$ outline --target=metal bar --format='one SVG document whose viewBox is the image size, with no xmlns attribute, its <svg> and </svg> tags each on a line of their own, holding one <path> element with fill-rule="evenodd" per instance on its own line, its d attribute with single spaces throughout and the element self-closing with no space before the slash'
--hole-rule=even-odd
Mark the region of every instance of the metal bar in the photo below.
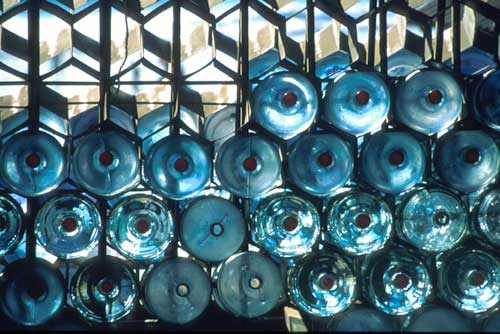
<svg viewBox="0 0 500 334">
<path fill-rule="evenodd" d="M 34 0 L 29 2 L 28 13 L 28 30 L 29 66 L 29 83 L 28 87 L 29 101 L 29 111 L 28 116 L 29 124 L 28 126 L 30 131 L 37 131 L 39 127 L 40 101 L 40 87 L 39 58 L 39 42 L 40 12 L 39 10 L 40 0 Z M 32 198 L 28 198 L 27 203 L 28 210 L 26 220 L 26 258 L 31 259 L 36 258 L 36 238 L 34 224 L 34 219 L 39 206 L 37 201 Z"/>
<path fill-rule="evenodd" d="M 368 39 L 368 58 L 367 62 L 369 66 L 373 67 L 375 62 L 375 54 L 376 32 L 376 15 L 374 15 L 375 10 L 377 5 L 377 0 L 370 0 L 369 10 L 370 10 L 369 24 Z"/>
<path fill-rule="evenodd" d="M 457 0 L 452 0 L 452 23 L 453 39 L 452 43 L 453 53 L 453 67 L 455 71 L 460 72 L 461 65 L 460 34 L 460 9 L 461 3 Z"/>
<path fill-rule="evenodd" d="M 182 81 L 181 66 L 180 62 L 181 46 L 180 34 L 181 32 L 181 24 L 180 20 L 181 10 L 181 2 L 178 0 L 176 0 L 173 5 L 173 28 L 172 55 L 173 75 L 172 86 L 172 90 L 174 105 L 169 112 L 171 113 L 170 118 L 174 120 L 173 125 L 173 134 L 179 134 L 179 129 L 176 121 L 180 119 L 180 86 Z"/>
<path fill-rule="evenodd" d="M 437 26 L 436 39 L 436 50 L 435 57 L 438 62 L 442 62 L 443 54 L 443 40 L 444 36 L 443 35 L 445 23 L 445 16 L 446 0 L 438 0 Z"/>
<path fill-rule="evenodd" d="M 100 56 L 101 60 L 100 65 L 100 72 L 101 82 L 100 87 L 99 118 L 99 123 L 103 123 L 108 117 L 107 113 L 109 109 L 110 103 L 109 95 L 110 91 L 110 65 L 111 43 L 111 1 L 100 1 L 100 25 L 101 29 L 100 34 Z"/>
<path fill-rule="evenodd" d="M 239 94 L 239 99 L 240 105 L 239 114 L 236 115 L 236 128 L 239 129 L 243 126 L 248 114 L 247 106 L 249 91 L 249 53 L 248 49 L 249 37 L 248 33 L 249 25 L 248 18 L 249 0 L 244 0 L 240 2 L 240 25 L 239 58 L 239 72 L 241 79 Z"/>
<path fill-rule="evenodd" d="M 380 63 L 381 73 L 387 76 L 387 66 L 388 68 L 387 59 L 387 6 L 384 6 L 384 0 L 379 0 L 379 4 L 380 8 L 379 12 L 380 22 L 379 38 L 380 40 L 380 47 L 379 51 L 380 55 Z"/>
</svg>

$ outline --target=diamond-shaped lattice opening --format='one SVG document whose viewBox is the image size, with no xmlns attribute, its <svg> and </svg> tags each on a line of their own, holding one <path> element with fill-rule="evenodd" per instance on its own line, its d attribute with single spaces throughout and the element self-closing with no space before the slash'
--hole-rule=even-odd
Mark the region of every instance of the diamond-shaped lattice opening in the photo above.
<svg viewBox="0 0 500 334">
<path fill-rule="evenodd" d="M 315 8 L 315 47 L 316 75 L 321 78 L 325 78 L 334 76 L 350 68 L 350 64 L 359 58 L 356 48 L 347 28 L 338 21 L 332 18 L 319 9 Z"/>
<path fill-rule="evenodd" d="M 24 74 L 28 72 L 28 49 L 27 45 L 28 33 L 28 18 L 27 11 L 22 11 L 0 23 L 0 34 L 1 38 L 0 43 L 0 62 L 13 69 Z"/>
<path fill-rule="evenodd" d="M 40 50 L 40 74 L 42 75 L 53 70 L 67 61 L 72 57 L 72 48 L 73 44 L 70 24 L 57 16 L 56 15 L 44 10 L 40 10 L 40 27 L 44 27 L 40 31 L 40 40 L 39 44 Z"/>
<path fill-rule="evenodd" d="M 181 42 L 180 58 L 181 64 L 181 71 L 182 75 L 188 75 L 198 70 L 207 64 L 212 60 L 212 48 L 210 45 L 210 41 L 211 37 L 209 33 L 210 28 L 210 24 L 190 11 L 183 8 L 181 10 L 181 21 L 186 23 L 181 26 L 180 38 Z"/>
<path fill-rule="evenodd" d="M 143 41 L 141 29 L 141 24 L 117 9 L 112 8 L 111 15 L 111 59 L 110 63 L 111 75 L 116 75 L 119 71 L 123 71 L 142 58 L 143 54 Z"/>
<path fill-rule="evenodd" d="M 81 12 L 82 11 L 97 3 L 99 1 L 97 0 L 48 0 L 48 2 L 52 3 L 72 14 Z"/>
</svg>

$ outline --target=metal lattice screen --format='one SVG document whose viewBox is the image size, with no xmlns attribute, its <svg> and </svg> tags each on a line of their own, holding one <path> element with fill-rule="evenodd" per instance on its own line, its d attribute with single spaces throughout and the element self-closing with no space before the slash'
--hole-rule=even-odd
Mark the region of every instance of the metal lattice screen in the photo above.
<svg viewBox="0 0 500 334">
<path fill-rule="evenodd" d="M 316 0 L 248 1 L 49 1 L 31 0 L 27 1 L 0 1 L 0 116 L 3 140 L 22 129 L 47 131 L 55 135 L 69 153 L 80 138 L 94 131 L 106 129 L 116 129 L 137 144 L 140 160 L 154 142 L 170 134 L 186 134 L 200 138 L 217 151 L 221 140 L 236 133 L 257 132 L 273 140 L 286 152 L 288 142 L 271 134 L 251 120 L 250 96 L 253 88 L 272 73 L 284 70 L 302 73 L 313 83 L 320 98 L 325 86 L 344 70 L 374 68 L 389 80 L 399 77 L 398 66 L 400 57 L 411 57 L 413 69 L 436 62 L 452 69 L 463 87 L 485 68 L 497 67 L 500 55 L 500 4 L 476 0 L 450 1 Z M 71 277 L 80 261 L 57 260 L 36 246 L 33 219 L 44 202 L 57 193 L 81 193 L 77 183 L 69 177 L 61 187 L 47 195 L 35 198 L 16 197 L 25 210 L 25 240 L 16 251 L 4 257 L 7 263 L 19 257 L 45 257 L 56 263 L 67 277 Z M 248 221 L 255 201 L 232 196 L 213 179 L 205 194 L 218 193 L 232 200 L 243 212 Z M 98 205 L 106 231 L 106 215 L 120 197 L 106 198 L 87 193 Z M 280 187 L 290 189 L 312 202 L 321 210 L 326 202 L 299 189 L 283 175 Z M 248 321 L 248 326 L 284 326 L 281 308 L 265 319 Z M 350 137 L 318 118 L 314 128 L 334 132 L 351 143 L 358 150 L 364 139 Z M 228 317 L 212 305 L 196 326 L 202 327 Z M 133 315 L 120 323 L 139 327 L 150 316 L 138 306 Z M 178 201 L 163 197 L 177 220 L 188 201 Z M 94 255 L 116 254 L 106 243 L 105 232 Z M 469 61 L 468 55 L 480 52 L 488 60 L 481 64 Z M 183 252 L 174 241 L 166 253 L 173 255 Z M 481 127 L 466 117 L 460 123 L 466 128 Z M 141 180 L 132 192 L 151 192 Z M 421 140 L 429 149 L 438 137 L 434 136 Z M 402 126 L 390 118 L 383 128 L 397 128 Z M 138 277 L 146 267 L 134 264 Z M 387 195 L 387 200 L 393 207 L 398 199 Z M 216 125 L 225 122 L 224 128 L 217 133 Z M 239 329 L 238 319 L 231 325 Z"/>
</svg>

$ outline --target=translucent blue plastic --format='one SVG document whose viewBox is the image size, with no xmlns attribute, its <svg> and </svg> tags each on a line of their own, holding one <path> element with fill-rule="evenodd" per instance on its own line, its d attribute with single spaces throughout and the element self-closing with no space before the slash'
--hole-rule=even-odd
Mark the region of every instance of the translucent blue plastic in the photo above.
<svg viewBox="0 0 500 334">
<path fill-rule="evenodd" d="M 422 70 L 417 70 L 409 75 L 398 85 L 395 100 L 395 113 L 396 119 L 410 128 L 428 135 L 439 132 L 447 128 L 455 122 L 462 110 L 463 98 L 460 87 L 452 76 L 444 71 Z"/>
<path fill-rule="evenodd" d="M 35 132 L 31 133 L 26 131 L 18 133 L 9 138 L 2 147 L 0 153 L 0 176 L 4 184 L 12 190 L 19 194 L 30 197 L 42 195 L 51 191 L 58 187 L 67 176 L 67 168 L 66 153 L 56 139 L 52 136 L 43 132 Z"/>
<path fill-rule="evenodd" d="M 178 200 L 184 199 L 193 196 L 204 188 L 209 181 L 212 173 L 212 161 L 208 151 L 196 138 L 185 135 L 175 135 L 166 137 L 156 143 L 148 150 L 144 164 L 144 174 L 146 183 L 155 191 L 167 197 Z"/>
<path fill-rule="evenodd" d="M 338 128 L 350 134 L 358 136 L 375 130 L 380 127 L 385 120 L 390 108 L 390 93 L 383 79 L 377 74 L 373 72 L 363 72 L 347 72 L 339 76 L 331 83 L 327 87 L 324 96 L 324 116 L 325 120 Z"/>
<path fill-rule="evenodd" d="M 22 219 L 22 210 L 16 201 L 8 196 L 2 195 L 0 198 L 0 256 L 4 256 L 13 249 L 14 249 L 21 239 L 23 230 Z"/>
<path fill-rule="evenodd" d="M 316 91 L 313 85 L 303 76 L 297 73 L 285 72 L 279 72 L 268 77 L 259 84 L 253 93 L 252 104 L 252 113 L 254 120 L 267 130 L 276 135 L 285 139 L 291 138 L 304 131 L 310 127 L 315 118 L 318 106 L 318 100 Z"/>
<path fill-rule="evenodd" d="M 496 70 L 488 73 L 485 77 L 478 85 L 473 99 L 475 116 L 479 121 L 497 131 L 500 131 L 500 70 Z"/>
<path fill-rule="evenodd" d="M 419 249 L 434 252 L 439 252 L 449 250 L 458 244 L 466 234 L 468 230 L 468 214 L 464 205 L 460 199 L 451 193 L 443 190 L 433 189 L 429 190 L 425 189 L 421 189 L 409 195 L 397 210 L 398 231 L 402 237 Z"/>
<path fill-rule="evenodd" d="M 422 180 L 426 162 L 423 148 L 416 139 L 407 133 L 397 132 L 390 132 L 386 133 L 379 133 L 371 137 L 363 146 L 360 159 L 360 172 L 365 181 L 375 188 L 383 192 L 390 193 L 399 193 L 408 189 Z"/>
<path fill-rule="evenodd" d="M 214 274 L 216 281 L 215 299 L 219 306 L 225 310 L 232 313 L 237 316 L 248 318 L 258 317 L 267 313 L 277 306 L 281 299 L 283 294 L 283 283 L 279 267 L 269 258 L 262 254 L 255 252 L 244 252 L 233 255 L 222 264 L 218 267 Z"/>
<path fill-rule="evenodd" d="M 113 247 L 129 259 L 148 262 L 157 261 L 164 257 L 164 252 L 172 240 L 174 235 L 174 223 L 172 215 L 164 203 L 154 197 L 145 195 L 134 195 L 125 198 L 115 204 L 108 218 L 107 235 L 108 242 Z"/>
<path fill-rule="evenodd" d="M 253 215 L 251 229 L 252 240 L 272 254 L 281 257 L 292 257 L 301 255 L 311 251 L 320 233 L 320 217 L 315 207 L 310 202 L 292 194 L 280 193 L 268 197 L 262 200 L 258 205 Z"/>
<path fill-rule="evenodd" d="M 60 258 L 71 259 L 87 256 L 95 247 L 99 241 L 101 230 L 101 222 L 100 215 L 94 203 L 84 197 L 75 195 L 68 194 L 54 197 L 44 204 L 42 208 L 37 213 L 35 221 L 35 232 L 37 237 L 37 241 L 50 253 Z"/>
<path fill-rule="evenodd" d="M 480 249 L 460 248 L 456 248 L 439 259 L 438 280 L 439 295 L 445 300 L 458 309 L 466 312 L 475 313 L 481 313 L 492 309 L 498 305 L 500 301 L 500 262 L 496 256 Z"/>
<path fill-rule="evenodd" d="M 244 217 L 238 208 L 228 200 L 219 197 L 209 196 L 194 200 L 183 213 L 180 223 L 180 238 L 183 245 L 190 254 L 203 261 L 214 262 L 223 261 L 240 249 L 245 239 L 247 227 Z"/>
<path fill-rule="evenodd" d="M 217 154 L 215 166 L 218 178 L 223 188 L 238 196 L 249 198 L 260 196 L 275 186 L 276 186 L 281 177 L 281 161 L 278 148 L 269 140 L 256 135 L 246 136 L 237 135 L 226 141 L 222 146 Z"/>
<path fill-rule="evenodd" d="M 310 134 L 304 136 L 294 143 L 290 149 L 288 163 L 288 172 L 290 180 L 303 190 L 315 196 L 325 196 L 332 193 L 347 182 L 351 175 L 353 168 L 353 159 L 351 148 L 337 136 L 332 134 Z"/>
<path fill-rule="evenodd" d="M 399 249 L 393 249 L 384 254 L 374 255 L 368 259 L 363 270 L 363 276 L 365 280 L 365 292 L 367 297 L 375 307 L 388 314 L 397 315 L 402 315 L 410 313 L 421 307 L 427 300 L 431 293 L 432 289 L 430 274 L 425 264 L 412 254 L 405 250 Z"/>
<path fill-rule="evenodd" d="M 289 294 L 292 302 L 303 311 L 311 315 L 321 317 L 328 317 L 344 310 L 351 305 L 355 297 L 356 278 L 350 266 L 343 257 L 338 254 L 332 252 L 313 253 L 303 258 L 297 262 L 289 269 L 288 280 Z"/>
<path fill-rule="evenodd" d="M 76 180 L 81 187 L 97 195 L 106 197 L 115 196 L 128 190 L 136 186 L 139 179 L 140 164 L 138 158 L 138 148 L 127 137 L 120 133 L 115 131 L 110 131 L 106 132 L 96 132 L 90 134 L 78 141 L 72 160 L 72 172 Z"/>
<path fill-rule="evenodd" d="M 37 259 L 33 262 L 26 259 L 21 259 L 7 265 L 2 274 L 2 282 L 0 292 L 0 306 L 3 314 L 18 324 L 25 326 L 38 326 L 43 324 L 57 316 L 64 304 L 65 300 L 65 290 L 63 277 L 59 271 L 55 270 L 51 264 L 41 259 Z"/>
<path fill-rule="evenodd" d="M 347 194 L 342 194 L 334 198 L 327 210 L 326 241 L 353 255 L 358 255 L 367 254 L 383 248 L 390 237 L 392 232 L 392 216 L 391 211 L 387 204 L 380 198 L 368 193 L 355 191 Z"/>
<path fill-rule="evenodd" d="M 173 258 L 154 266 L 151 270 L 146 273 L 142 283 L 143 287 L 145 304 L 148 310 L 161 320 L 167 322 L 177 324 L 184 324 L 189 322 L 200 316 L 208 305 L 211 294 L 211 284 L 207 273 L 203 270 L 201 266 L 194 261 L 186 258 Z"/>
<path fill-rule="evenodd" d="M 500 246 L 500 188 L 489 190 L 482 198 L 477 209 L 476 223 L 475 225 L 481 236 L 490 242 L 495 245 Z"/>
<path fill-rule="evenodd" d="M 458 131 L 450 133 L 441 139 L 437 144 L 434 156 L 434 161 L 437 171 L 444 182 L 450 187 L 461 192 L 468 193 L 478 190 L 493 181 L 500 169 L 500 155 L 498 147 L 492 137 L 482 131 Z"/>
<path fill-rule="evenodd" d="M 81 315 L 91 322 L 102 323 L 114 322 L 123 318 L 131 312 L 138 298 L 138 283 L 132 270 L 128 265 L 126 261 L 110 256 L 103 258 L 94 257 L 82 263 L 72 279 L 70 293 L 72 304 Z"/>
</svg>

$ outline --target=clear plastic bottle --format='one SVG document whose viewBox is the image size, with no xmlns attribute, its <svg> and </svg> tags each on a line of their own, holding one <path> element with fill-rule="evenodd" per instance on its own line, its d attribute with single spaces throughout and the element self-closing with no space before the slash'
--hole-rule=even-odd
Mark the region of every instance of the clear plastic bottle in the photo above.
<svg viewBox="0 0 500 334">
<path fill-rule="evenodd" d="M 171 213 L 164 203 L 155 197 L 144 195 L 133 195 L 124 198 L 115 204 L 109 215 L 107 228 L 106 232 L 108 241 L 112 247 L 128 258 L 135 261 L 150 262 L 161 260 L 164 256 L 165 251 L 172 240 L 174 236 L 174 221 Z"/>
<path fill-rule="evenodd" d="M 199 139 L 185 135 L 174 135 L 165 137 L 157 142 L 148 150 L 144 164 L 144 175 L 146 183 L 152 188 L 152 190 L 172 199 L 179 200 L 194 196 L 206 186 L 209 181 L 212 174 L 212 160 L 208 150 Z"/>
<path fill-rule="evenodd" d="M 53 197 L 47 201 L 38 212 L 35 219 L 35 232 L 37 237 L 37 241 L 50 253 L 60 258 L 67 259 L 72 259 L 86 256 L 96 247 L 100 237 L 101 229 L 101 222 L 100 215 L 94 203 L 81 195 L 66 194 Z"/>
<path fill-rule="evenodd" d="M 134 307 L 138 297 L 136 276 L 126 262 L 115 257 L 107 256 L 105 258 L 95 257 L 88 260 L 81 264 L 78 270 L 73 277 L 70 290 L 71 300 L 73 307 L 85 318 L 90 321 L 100 323 L 114 322 L 123 318 L 131 312 Z"/>
<path fill-rule="evenodd" d="M 495 188 L 488 191 L 482 196 L 481 196 L 479 204 L 476 210 L 475 223 L 475 230 L 484 238 L 496 246 L 500 246 L 500 189 Z"/>
<path fill-rule="evenodd" d="M 183 213 L 180 223 L 179 231 L 182 244 L 190 254 L 203 261 L 212 262 L 218 262 L 226 259 L 240 249 L 246 237 L 247 229 L 246 222 L 242 214 L 234 204 L 223 198 L 212 196 L 208 196 L 194 200 L 186 209 Z"/>
<path fill-rule="evenodd" d="M 277 136 L 288 139 L 293 137 L 309 128 L 314 121 L 318 107 L 318 99 L 316 91 L 313 85 L 302 74 L 287 72 L 279 72 L 271 75 L 262 81 L 253 92 L 252 105 L 252 115 L 256 122 L 264 128 Z"/>
<path fill-rule="evenodd" d="M 423 148 L 417 140 L 409 134 L 401 132 L 388 132 L 376 134 L 369 139 L 362 148 L 359 167 L 361 174 L 365 181 L 375 188 L 383 192 L 395 194 L 402 192 L 422 181 L 426 163 Z"/>
<path fill-rule="evenodd" d="M 327 87 L 324 94 L 324 117 L 327 122 L 344 131 L 353 135 L 358 136 L 371 132 L 381 127 L 382 123 L 386 120 L 390 107 L 390 93 L 383 79 L 376 72 L 360 71 L 349 71 L 340 75 L 331 83 Z"/>
<path fill-rule="evenodd" d="M 238 196 L 248 198 L 257 197 L 263 194 L 277 185 L 281 177 L 281 164 L 280 153 L 277 147 L 271 141 L 260 136 L 254 135 L 246 136 L 236 135 L 225 142 L 221 147 L 217 155 L 215 165 L 217 176 L 223 188 Z"/>
<path fill-rule="evenodd" d="M 0 285 L 0 307 L 5 315 L 12 320 L 17 323 L 24 326 L 39 326 L 56 317 L 64 305 L 65 297 L 64 279 L 61 273 L 52 265 L 44 260 L 38 259 L 31 261 L 27 259 L 21 259 L 7 265 L 2 274 L 2 282 Z"/>
<path fill-rule="evenodd" d="M 434 304 L 425 306 L 408 317 L 403 325 L 404 331 L 409 332 L 474 332 L 473 321 L 450 307 L 437 305 Z"/>
<path fill-rule="evenodd" d="M 398 234 L 404 239 L 419 249 L 431 252 L 442 252 L 453 248 L 461 241 L 468 231 L 468 214 L 465 206 L 459 198 L 453 194 L 447 191 L 438 189 L 421 189 L 413 192 L 405 197 L 397 210 L 396 214 L 398 223 L 397 228 Z"/>
<path fill-rule="evenodd" d="M 290 180 L 303 190 L 315 196 L 327 196 L 346 183 L 351 175 L 353 168 L 353 159 L 351 147 L 334 134 L 310 134 L 302 137 L 294 143 L 290 149 L 288 163 L 288 172 Z"/>
<path fill-rule="evenodd" d="M 107 131 L 105 132 L 94 132 L 78 140 L 72 159 L 72 172 L 76 180 L 81 187 L 97 195 L 105 197 L 115 196 L 128 190 L 134 187 L 139 180 L 140 163 L 138 157 L 138 150 L 135 144 L 124 135 L 116 131 Z"/>
<path fill-rule="evenodd" d="M 447 128 L 455 122 L 462 111 L 463 99 L 462 93 L 460 87 L 456 81 L 451 75 L 444 71 L 428 70 L 418 70 L 405 77 L 398 85 L 395 100 L 395 118 L 410 128 L 428 135 L 437 133 Z"/>
<path fill-rule="evenodd" d="M 9 196 L 5 195 L 0 195 L 0 256 L 4 256 L 17 246 L 22 237 L 23 232 L 22 215 L 22 209 L 16 201 Z"/>
<path fill-rule="evenodd" d="M 252 318 L 261 316 L 269 312 L 279 304 L 283 295 L 283 285 L 281 273 L 279 267 L 268 257 L 260 253 L 248 251 L 236 254 L 230 257 L 216 269 L 213 276 L 216 282 L 216 288 L 214 292 L 216 302 L 221 308 L 238 316 L 248 318 Z"/>
<path fill-rule="evenodd" d="M 333 198 L 327 209 L 326 230 L 325 241 L 326 241 L 353 255 L 361 255 L 370 253 L 378 250 L 384 247 L 391 235 L 393 230 L 392 226 L 393 218 L 389 207 L 382 199 L 369 193 L 358 191 L 354 191 L 349 193 L 339 195 Z"/>
<path fill-rule="evenodd" d="M 498 306 L 500 301 L 500 262 L 497 257 L 492 254 L 480 249 L 466 248 L 455 248 L 438 259 L 438 282 L 439 296 L 458 309 L 466 312 L 475 313 L 481 313 L 492 309 Z"/>
<path fill-rule="evenodd" d="M 483 131 L 475 130 L 477 131 L 462 131 L 452 132 L 443 137 L 438 141 L 434 156 L 434 161 L 437 172 L 443 181 L 450 187 L 461 192 L 468 193 L 476 191 L 490 183 L 496 176 L 500 169 L 500 155 L 498 147 L 493 138 Z"/>
<path fill-rule="evenodd" d="M 368 300 L 378 309 L 388 314 L 397 315 L 402 315 L 410 313 L 420 308 L 426 302 L 432 291 L 431 278 L 426 265 L 417 257 L 408 251 L 401 249 L 392 249 L 382 254 L 375 254 L 369 257 L 363 267 L 363 276 L 365 280 L 365 293 Z"/>
<path fill-rule="evenodd" d="M 150 270 L 147 271 L 142 281 L 144 300 L 147 309 L 154 315 L 163 321 L 176 324 L 184 324 L 190 322 L 199 317 L 208 305 L 211 294 L 211 286 L 209 277 L 202 267 L 194 261 L 186 258 L 172 258 L 153 266 Z"/>
<path fill-rule="evenodd" d="M 66 152 L 55 137 L 44 132 L 30 132 L 24 131 L 16 134 L 11 137 L 5 142 L 0 151 L 0 177 L 3 183 L 9 188 L 15 192 L 24 196 L 31 197 L 38 196 L 49 192 L 55 189 L 63 182 L 67 175 L 67 169 Z"/>
<path fill-rule="evenodd" d="M 322 252 L 320 253 L 312 253 L 297 260 L 290 268 L 288 274 L 288 288 L 290 297 L 292 302 L 303 311 L 311 315 L 321 317 L 329 317 L 344 310 L 351 305 L 355 298 L 356 288 L 356 278 L 350 265 L 345 258 L 336 253 L 330 252 Z"/>
<path fill-rule="evenodd" d="M 477 119 L 484 124 L 497 131 L 500 131 L 500 70 L 496 70 L 487 73 L 481 81 L 477 85 L 473 99 L 474 112 Z"/>
<path fill-rule="evenodd" d="M 310 202 L 290 193 L 277 193 L 260 201 L 253 215 L 252 219 L 251 230 L 252 240 L 273 255 L 283 257 L 294 257 L 310 252 L 318 239 L 320 232 L 320 217 L 315 207 Z"/>
</svg>

